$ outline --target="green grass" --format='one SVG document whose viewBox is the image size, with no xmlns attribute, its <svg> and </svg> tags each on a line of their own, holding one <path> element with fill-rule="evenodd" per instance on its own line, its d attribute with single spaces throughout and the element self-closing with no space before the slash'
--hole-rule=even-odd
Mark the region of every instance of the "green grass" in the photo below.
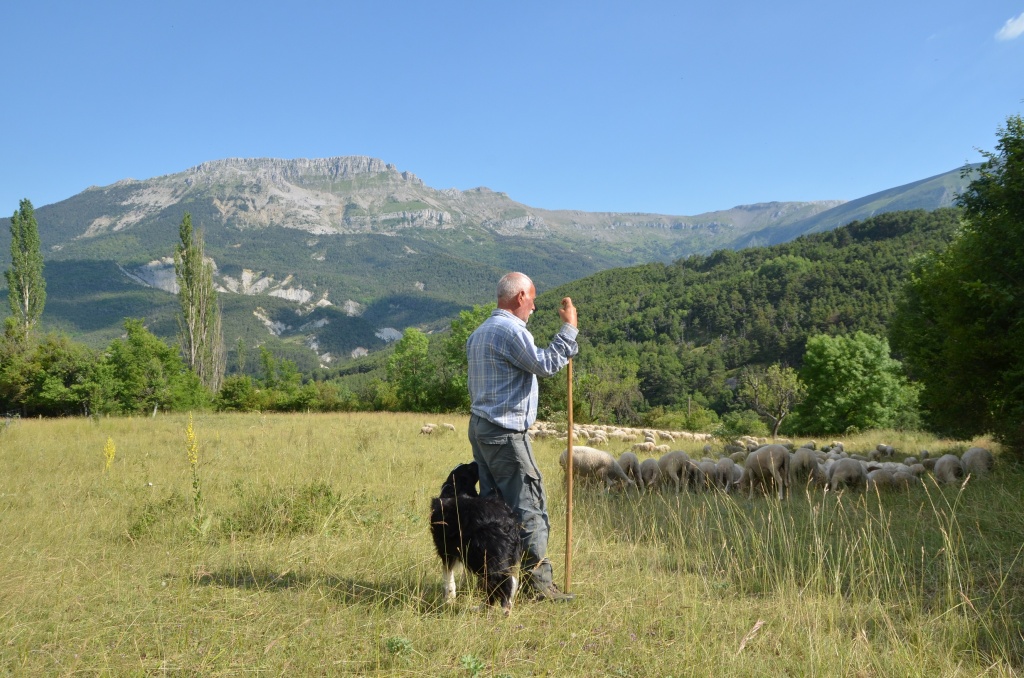
<svg viewBox="0 0 1024 678">
<path fill-rule="evenodd" d="M 30 675 L 187 673 L 197 675 L 260 674 L 470 676 L 858 675 L 862 676 L 1013 675 L 1021 670 L 1024 579 L 1020 560 L 1024 472 L 997 457 L 997 472 L 959 487 L 926 486 L 906 494 L 837 496 L 796 492 L 789 502 L 709 494 L 629 496 L 579 486 L 574 504 L 573 590 L 579 599 L 567 606 L 519 602 L 510 616 L 476 610 L 479 592 L 447 607 L 427 525 L 428 504 L 451 466 L 470 457 L 465 418 L 449 418 L 458 434 L 418 436 L 423 416 L 384 414 L 298 415 L 222 415 L 196 414 L 202 514 L 197 521 L 183 417 L 0 422 L 0 569 L 0 674 Z M 535 449 L 548 486 L 553 526 L 550 549 L 559 579 L 564 574 L 565 504 L 556 442 L 538 441 Z M 884 440 L 911 453 L 925 446 L 935 454 L 969 444 L 890 434 Z M 848 441 L 848 449 L 865 449 L 884 438 L 878 434 Z M 108 473 L 103 447 L 109 437 L 117 447 Z"/>
</svg>

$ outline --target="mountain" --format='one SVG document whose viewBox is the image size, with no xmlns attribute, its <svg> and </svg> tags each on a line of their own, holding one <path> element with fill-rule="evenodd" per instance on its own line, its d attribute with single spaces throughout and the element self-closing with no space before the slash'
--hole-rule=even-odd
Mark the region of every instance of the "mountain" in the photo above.
<svg viewBox="0 0 1024 678">
<path fill-rule="evenodd" d="M 767 227 L 741 236 L 729 244 L 730 249 L 741 249 L 746 247 L 771 245 L 787 242 L 803 235 L 827 231 L 859 220 L 863 220 L 884 213 L 919 209 L 932 210 L 953 205 L 958 194 L 964 191 L 976 174 L 979 163 L 968 166 L 970 171 L 966 174 L 962 168 L 898 187 L 889 189 L 847 202 L 791 224 Z"/>
<path fill-rule="evenodd" d="M 267 343 L 308 369 L 378 350 L 413 324 L 429 331 L 442 328 L 459 310 L 492 300 L 495 281 L 507 270 L 527 270 L 541 291 L 603 270 L 651 262 L 665 262 L 734 245 L 755 233 L 787 232 L 843 206 L 840 201 L 762 203 L 692 216 L 547 210 L 527 206 L 489 188 L 433 189 L 414 175 L 374 158 L 357 156 L 320 159 L 231 159 L 206 162 L 179 173 L 143 180 L 126 179 L 108 186 L 90 188 L 66 200 L 36 209 L 45 260 L 48 295 L 43 324 L 98 347 L 120 334 L 124 317 L 145 317 L 150 330 L 169 340 L 176 334 L 173 258 L 181 216 L 187 211 L 204 235 L 207 255 L 214 263 L 229 348 L 241 342 L 250 347 Z M 9 221 L 0 219 L 0 250 L 9 253 Z"/>
</svg>

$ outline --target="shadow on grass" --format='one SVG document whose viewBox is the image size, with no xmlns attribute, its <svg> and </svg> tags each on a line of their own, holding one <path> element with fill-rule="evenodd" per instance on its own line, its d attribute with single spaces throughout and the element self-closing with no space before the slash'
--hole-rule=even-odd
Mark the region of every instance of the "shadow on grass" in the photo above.
<svg viewBox="0 0 1024 678">
<path fill-rule="evenodd" d="M 223 570 L 195 572 L 191 577 L 195 586 L 211 586 L 252 590 L 263 592 L 315 590 L 342 604 L 363 606 L 385 609 L 413 609 L 422 614 L 444 615 L 450 612 L 453 607 L 445 602 L 443 586 L 439 576 L 436 582 L 426 583 L 415 577 L 391 577 L 376 581 L 360 578 L 311 575 L 289 570 L 281 572 L 263 568 L 232 568 Z M 468 600 L 472 597 L 477 597 L 477 591 L 463 591 L 461 596 Z M 483 600 L 473 600 L 475 605 Z"/>
</svg>

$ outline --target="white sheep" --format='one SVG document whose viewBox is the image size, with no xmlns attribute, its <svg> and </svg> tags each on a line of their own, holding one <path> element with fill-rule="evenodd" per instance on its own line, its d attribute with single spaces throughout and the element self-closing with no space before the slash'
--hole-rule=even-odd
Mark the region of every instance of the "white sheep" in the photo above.
<svg viewBox="0 0 1024 678">
<path fill-rule="evenodd" d="M 818 457 L 812 449 L 805 446 L 797 449 L 791 456 L 790 465 L 790 477 L 793 485 L 812 485 L 821 486 L 825 485 L 825 479 L 823 474 L 820 470 Z"/>
<path fill-rule="evenodd" d="M 644 483 L 640 467 L 640 462 L 637 456 L 633 452 L 625 451 L 620 456 L 618 462 L 620 466 L 627 475 L 632 478 L 640 490 L 644 490 Z"/>
<path fill-rule="evenodd" d="M 722 457 L 716 463 L 719 486 L 726 492 L 731 492 L 734 487 L 733 477 L 734 469 L 738 468 L 736 464 L 728 457 Z"/>
<path fill-rule="evenodd" d="M 456 430 L 455 426 L 453 424 L 449 423 L 442 423 L 442 427 L 447 430 L 451 432 L 455 432 Z"/>
<path fill-rule="evenodd" d="M 829 486 L 831 491 L 836 492 L 842 487 L 849 487 L 853 489 L 867 489 L 867 474 L 864 466 L 860 461 L 850 458 L 843 458 L 834 462 L 829 471 Z"/>
<path fill-rule="evenodd" d="M 640 465 L 640 471 L 644 489 L 651 490 L 657 487 L 661 477 L 661 470 L 658 460 L 653 458 L 646 458 Z"/>
<path fill-rule="evenodd" d="M 994 460 L 992 454 L 988 449 L 980 447 L 972 447 L 963 454 L 961 459 L 961 463 L 965 472 L 978 476 L 987 474 L 992 468 Z"/>
<path fill-rule="evenodd" d="M 893 472 L 885 468 L 873 470 L 867 474 L 867 482 L 866 486 L 867 490 L 882 491 L 897 489 L 897 486 Z"/>
<path fill-rule="evenodd" d="M 748 497 L 752 499 L 754 484 L 760 484 L 767 494 L 769 483 L 776 489 L 780 500 L 788 495 L 790 483 L 790 457 L 789 452 L 785 446 L 778 444 L 769 444 L 761 447 L 750 453 L 745 462 L 745 469 L 741 484 L 741 489 L 748 488 Z"/>
<path fill-rule="evenodd" d="M 684 452 L 678 450 L 669 452 L 658 459 L 658 463 L 662 478 L 665 482 L 670 479 L 674 482 L 676 495 L 680 492 L 680 487 L 686 487 L 690 477 L 692 463 L 688 455 Z"/>
<path fill-rule="evenodd" d="M 420 435 L 431 435 L 434 433 L 435 427 L 429 424 L 425 424 L 427 425 L 422 426 L 419 432 Z"/>
<path fill-rule="evenodd" d="M 627 475 L 611 454 L 595 448 L 584 446 L 574 446 L 573 463 L 574 472 L 581 479 L 590 477 L 604 480 L 610 490 L 615 481 L 619 481 L 625 486 L 636 487 L 636 483 Z M 560 466 L 565 470 L 567 465 L 568 449 L 565 449 L 559 459 Z"/>
<path fill-rule="evenodd" d="M 715 462 L 708 459 L 703 459 L 695 463 L 699 474 L 696 487 L 705 490 L 711 490 L 722 485 L 719 481 L 719 469 Z"/>
<path fill-rule="evenodd" d="M 952 454 L 946 454 L 936 460 L 933 471 L 935 477 L 938 482 L 946 484 L 951 484 L 955 483 L 964 476 L 964 469 L 959 458 Z"/>
</svg>

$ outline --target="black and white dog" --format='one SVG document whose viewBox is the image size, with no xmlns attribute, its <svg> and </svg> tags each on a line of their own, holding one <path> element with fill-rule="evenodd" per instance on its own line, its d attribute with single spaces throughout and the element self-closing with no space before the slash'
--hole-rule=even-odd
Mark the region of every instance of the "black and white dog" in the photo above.
<svg viewBox="0 0 1024 678">
<path fill-rule="evenodd" d="M 499 496 L 480 498 L 476 486 L 480 476 L 476 461 L 455 467 L 442 486 L 440 496 L 431 501 L 431 530 L 435 546 L 443 565 L 446 598 L 453 602 L 456 596 L 455 573 L 460 564 L 479 577 L 484 586 L 488 604 L 500 603 L 506 616 L 510 612 L 518 585 L 515 573 L 523 554 L 519 533 L 519 525 L 513 512 Z"/>
</svg>

